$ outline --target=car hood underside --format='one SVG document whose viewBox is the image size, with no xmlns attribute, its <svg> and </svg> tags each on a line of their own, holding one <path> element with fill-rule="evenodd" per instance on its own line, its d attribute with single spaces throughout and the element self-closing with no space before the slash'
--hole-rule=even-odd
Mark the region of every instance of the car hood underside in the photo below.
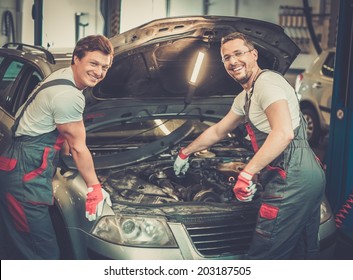
<svg viewBox="0 0 353 280">
<path fill-rule="evenodd" d="M 116 36 L 111 39 L 115 49 L 115 56 L 113 64 L 106 78 L 94 90 L 94 95 L 99 98 L 130 97 L 144 98 L 159 97 L 183 97 L 189 91 L 190 85 L 189 81 L 198 52 L 203 52 L 205 56 L 197 83 L 194 95 L 206 97 L 217 94 L 221 95 L 234 94 L 240 87 L 235 87 L 235 83 L 228 75 L 224 69 L 220 54 L 220 46 L 221 38 L 232 32 L 242 32 L 249 36 L 253 41 L 259 53 L 259 64 L 261 68 L 271 69 L 284 74 L 300 51 L 296 44 L 285 34 L 283 28 L 274 24 L 257 20 L 233 17 L 204 16 L 200 17 L 170 18 L 153 21 Z"/>
</svg>

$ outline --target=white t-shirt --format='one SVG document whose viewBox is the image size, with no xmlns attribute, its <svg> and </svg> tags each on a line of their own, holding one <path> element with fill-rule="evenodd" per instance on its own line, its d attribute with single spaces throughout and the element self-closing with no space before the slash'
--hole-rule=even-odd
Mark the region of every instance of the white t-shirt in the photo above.
<svg viewBox="0 0 353 280">
<path fill-rule="evenodd" d="M 293 129 L 299 126 L 300 121 L 299 108 L 299 103 L 295 92 L 292 86 L 287 82 L 283 76 L 275 72 L 267 71 L 260 74 L 256 80 L 253 93 L 251 98 L 251 102 L 249 114 L 250 121 L 254 124 L 257 129 L 268 134 L 271 130 L 271 128 L 265 113 L 266 108 L 273 103 L 279 100 L 287 100 L 292 122 Z M 238 115 L 245 116 L 244 106 L 245 102 L 245 95 L 250 93 L 251 90 L 247 93 L 244 89 L 240 94 L 236 96 L 232 105 L 231 110 Z"/>
<path fill-rule="evenodd" d="M 56 129 L 56 124 L 61 124 L 83 120 L 82 117 L 85 105 L 85 99 L 81 91 L 74 87 L 67 85 L 58 85 L 49 87 L 40 91 L 36 97 L 26 109 L 20 121 L 16 132 L 16 136 L 26 135 L 35 136 L 50 132 Z M 66 79 L 70 80 L 75 84 L 71 67 L 67 67 L 56 71 L 49 76 L 44 82 L 45 83 L 52 80 L 59 79 Z M 16 114 L 16 118 L 18 116 L 23 107 L 23 104 Z"/>
</svg>

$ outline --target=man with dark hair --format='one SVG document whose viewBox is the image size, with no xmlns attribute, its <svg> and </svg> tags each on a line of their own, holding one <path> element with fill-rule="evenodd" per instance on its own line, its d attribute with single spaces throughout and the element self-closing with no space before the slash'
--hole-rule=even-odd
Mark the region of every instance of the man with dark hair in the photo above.
<svg viewBox="0 0 353 280">
<path fill-rule="evenodd" d="M 57 71 L 48 76 L 33 92 L 17 113 L 13 131 L 14 140 L 11 146 L 0 158 L 0 209 L 4 225 L 16 248 L 21 254 L 15 258 L 32 259 L 59 259 L 59 251 L 49 212 L 49 206 L 53 204 L 52 178 L 56 170 L 57 156 L 64 142 L 67 143 L 78 170 L 87 186 L 86 211 L 87 220 L 94 220 L 102 211 L 104 202 L 111 204 L 109 196 L 101 186 L 95 171 L 92 157 L 86 145 L 86 133 L 83 121 L 83 115 L 85 100 L 82 92 L 85 88 L 94 86 L 103 79 L 112 63 L 114 52 L 111 42 L 105 37 L 101 35 L 92 35 L 81 39 L 77 43 L 73 53 L 71 66 Z"/>
<path fill-rule="evenodd" d="M 174 168 L 176 175 L 187 172 L 188 166 L 188 158 L 190 154 L 207 148 L 224 138 L 240 124 L 244 122 L 255 154 L 240 173 L 233 189 L 236 199 L 241 202 L 251 201 L 256 191 L 253 175 L 258 174 L 259 181 L 263 187 L 262 202 L 259 210 L 256 227 L 247 257 L 251 259 L 286 259 L 299 258 L 314 259 L 318 258 L 319 249 L 318 244 L 318 233 L 320 221 L 320 207 L 323 196 L 325 184 L 325 175 L 317 158 L 309 146 L 306 137 L 305 121 L 302 116 L 295 91 L 282 75 L 273 71 L 260 69 L 258 62 L 258 53 L 252 41 L 245 35 L 241 33 L 233 33 L 223 38 L 221 46 L 221 54 L 225 69 L 230 76 L 243 87 L 243 91 L 236 97 L 228 114 L 220 121 L 209 128 L 194 141 L 180 151 L 174 163 Z"/>
</svg>

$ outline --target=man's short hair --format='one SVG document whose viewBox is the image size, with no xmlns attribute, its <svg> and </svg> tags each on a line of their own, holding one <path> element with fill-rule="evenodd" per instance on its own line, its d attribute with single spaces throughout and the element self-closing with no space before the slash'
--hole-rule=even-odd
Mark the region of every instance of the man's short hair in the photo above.
<svg viewBox="0 0 353 280">
<path fill-rule="evenodd" d="M 80 59 L 81 59 L 85 56 L 87 52 L 100 51 L 105 54 L 111 56 L 111 62 L 113 61 L 114 51 L 114 49 L 111 43 L 108 38 L 107 38 L 103 35 L 89 35 L 79 40 L 76 45 L 73 52 L 71 64 L 73 65 L 74 63 L 74 56 L 76 56 Z"/>
<path fill-rule="evenodd" d="M 221 42 L 221 46 L 226 43 L 233 40 L 238 39 L 239 39 L 243 40 L 245 45 L 250 49 L 254 49 L 255 47 L 251 39 L 246 35 L 242 33 L 238 32 L 234 32 L 234 33 L 229 34 L 222 38 Z"/>
</svg>

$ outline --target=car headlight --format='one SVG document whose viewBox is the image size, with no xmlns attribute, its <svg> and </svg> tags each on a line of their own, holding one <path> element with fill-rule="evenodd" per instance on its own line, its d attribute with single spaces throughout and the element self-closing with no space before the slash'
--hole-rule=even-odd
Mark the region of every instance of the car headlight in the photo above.
<svg viewBox="0 0 353 280">
<path fill-rule="evenodd" d="M 175 240 L 171 232 L 169 227 L 164 219 L 156 217 L 151 218 L 147 217 L 125 216 L 116 215 L 114 216 L 109 216 L 103 217 L 99 220 L 92 233 L 97 237 L 116 244 L 124 245 L 148 247 L 177 247 Z"/>
<path fill-rule="evenodd" d="M 321 224 L 325 222 L 330 219 L 331 215 L 332 215 L 332 211 L 330 206 L 327 200 L 325 198 L 321 204 L 320 209 L 320 224 Z"/>
</svg>

